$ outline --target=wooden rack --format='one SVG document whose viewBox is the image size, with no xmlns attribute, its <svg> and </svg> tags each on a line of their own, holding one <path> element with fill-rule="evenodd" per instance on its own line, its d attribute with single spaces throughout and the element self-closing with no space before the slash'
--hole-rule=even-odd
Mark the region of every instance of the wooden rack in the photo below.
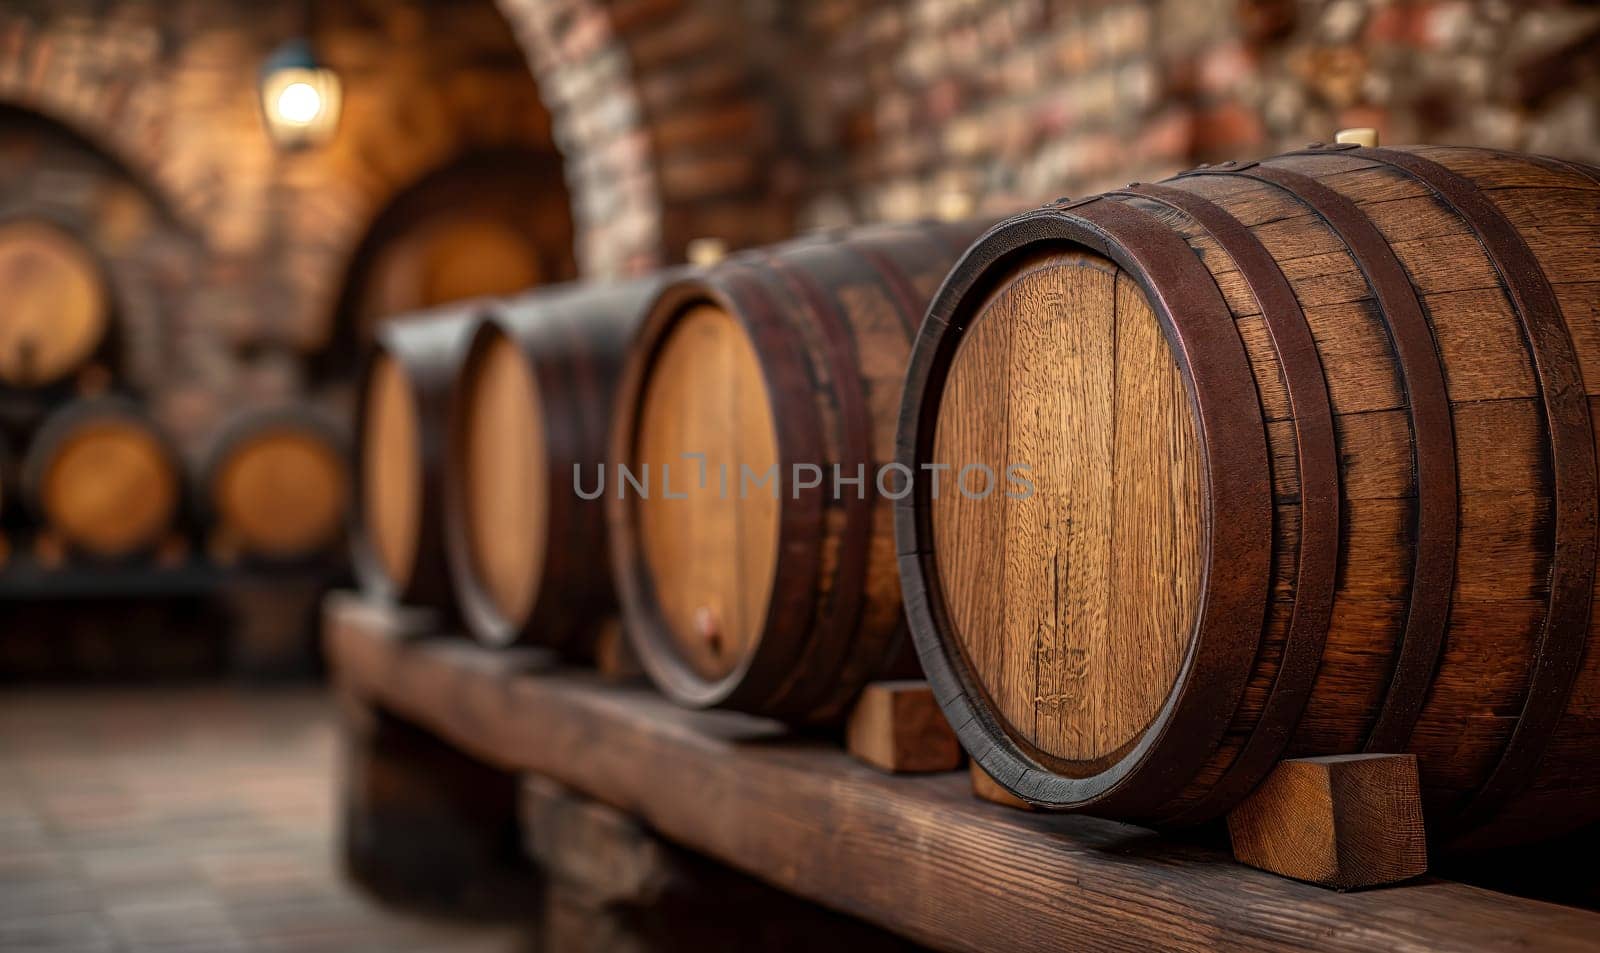
<svg viewBox="0 0 1600 953">
<path fill-rule="evenodd" d="M 1328 950 L 1593 950 L 1600 933 L 1600 914 L 1428 878 L 1389 888 L 1341 894 L 1247 868 L 1219 850 L 1171 841 L 1137 827 L 1089 818 L 1015 811 L 976 800 L 965 771 L 904 778 L 875 771 L 822 740 L 798 737 L 771 721 L 727 713 L 683 711 L 641 686 L 610 683 L 591 672 L 564 669 L 534 650 L 489 651 L 460 638 L 433 636 L 417 616 L 393 613 L 336 593 L 325 606 L 325 648 L 341 694 L 410 722 L 481 762 L 514 774 L 542 776 L 629 814 L 661 836 L 815 903 L 853 915 L 931 947 L 953 950 L 1034 950 L 1223 948 L 1254 951 L 1316 946 Z"/>
</svg>

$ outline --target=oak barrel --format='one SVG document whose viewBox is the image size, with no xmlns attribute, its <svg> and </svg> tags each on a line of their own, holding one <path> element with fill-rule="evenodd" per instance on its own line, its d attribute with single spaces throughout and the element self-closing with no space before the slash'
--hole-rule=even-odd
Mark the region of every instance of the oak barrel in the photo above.
<svg viewBox="0 0 1600 953">
<path fill-rule="evenodd" d="M 940 280 L 979 227 L 931 224 L 882 227 L 816 236 L 768 249 L 744 252 L 663 291 L 634 344 L 622 384 L 605 496 L 627 632 L 651 679 L 669 696 L 686 705 L 729 707 L 797 721 L 836 719 L 868 680 L 910 664 L 892 550 L 892 503 L 878 485 L 881 466 L 892 461 L 895 411 L 913 334 Z M 892 493 L 897 484 L 891 472 L 883 484 Z"/>
<path fill-rule="evenodd" d="M 467 342 L 449 412 L 444 497 L 447 556 L 459 609 L 469 631 L 486 644 L 534 643 L 581 655 L 590 649 L 599 623 L 616 609 L 607 567 L 603 513 L 599 501 L 581 498 L 574 490 L 574 468 L 593 471 L 603 460 L 616 380 L 625 346 L 662 278 L 651 277 L 610 285 L 566 284 L 499 301 L 489 308 Z"/>
<path fill-rule="evenodd" d="M 199 483 L 213 556 L 227 563 L 240 560 L 268 564 L 292 564 L 326 558 L 342 541 L 351 490 L 344 436 L 320 411 L 306 406 L 289 404 L 250 409 L 230 417 L 211 446 Z"/>
<path fill-rule="evenodd" d="M 916 646 L 950 720 L 984 770 L 1033 803 L 1171 826 L 1206 820 L 1230 809 L 1284 756 L 1407 751 L 1418 755 L 1431 831 L 1460 846 L 1535 839 L 1600 817 L 1600 646 L 1592 645 L 1597 521 L 1595 404 L 1600 388 L 1600 172 L 1562 160 L 1461 148 L 1317 147 L 1260 162 L 1232 162 L 1025 214 L 996 226 L 958 264 L 919 336 L 902 408 L 899 455 L 905 466 L 1026 466 L 1021 484 L 982 498 L 935 493 L 921 480 L 896 514 L 902 577 Z"/>
<path fill-rule="evenodd" d="M 357 391 L 351 544 L 354 571 L 364 592 L 392 602 L 443 609 L 452 605 L 443 526 L 443 465 L 450 394 L 467 338 L 486 303 L 475 301 L 387 321 L 378 331 L 366 356 Z"/>
<path fill-rule="evenodd" d="M 109 300 L 100 265 L 92 252 L 76 237 L 56 225 L 43 221 L 23 219 L 0 224 L 0 335 L 0 384 L 12 388 L 37 388 L 60 381 L 90 361 L 107 336 L 110 322 Z"/>
<path fill-rule="evenodd" d="M 179 456 L 163 432 L 139 406 L 120 398 L 100 397 L 71 402 L 50 415 L 34 433 L 22 464 L 23 494 L 42 531 L 52 534 L 73 554 L 93 559 L 124 559 L 144 556 L 155 550 L 175 528 L 183 508 L 183 471 Z"/>
</svg>

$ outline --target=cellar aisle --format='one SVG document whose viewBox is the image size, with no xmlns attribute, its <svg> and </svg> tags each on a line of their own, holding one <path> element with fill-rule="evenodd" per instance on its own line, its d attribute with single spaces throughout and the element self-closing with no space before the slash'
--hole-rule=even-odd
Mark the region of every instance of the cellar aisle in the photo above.
<svg viewBox="0 0 1600 953">
<path fill-rule="evenodd" d="M 227 950 L 344 951 L 351 949 L 507 951 L 530 948 L 529 934 L 513 926 L 425 919 L 383 908 L 341 877 L 333 844 L 338 753 L 335 714 L 324 690 L 230 690 L 213 687 L 180 690 L 70 689 L 0 691 L 0 950 Z"/>
</svg>

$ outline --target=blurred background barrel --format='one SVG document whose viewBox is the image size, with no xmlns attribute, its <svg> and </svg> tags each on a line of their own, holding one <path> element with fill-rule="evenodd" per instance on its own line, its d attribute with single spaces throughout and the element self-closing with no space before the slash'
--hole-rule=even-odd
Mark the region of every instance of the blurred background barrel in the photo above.
<svg viewBox="0 0 1600 953">
<path fill-rule="evenodd" d="M 598 623 L 614 609 L 615 600 L 607 569 L 603 512 L 599 500 L 582 498 L 573 490 L 577 470 L 592 475 L 604 458 L 616 379 L 626 345 L 663 278 L 653 277 L 612 285 L 570 285 L 506 300 L 492 306 L 467 344 L 451 409 L 444 498 L 448 555 L 459 608 L 470 632 L 493 646 L 527 641 L 582 653 L 588 649 Z"/>
<path fill-rule="evenodd" d="M 243 412 L 229 421 L 216 439 L 198 481 L 210 535 L 210 549 L 214 557 L 226 563 L 244 561 L 269 566 L 311 561 L 332 553 L 341 543 L 350 488 L 343 437 L 320 413 L 308 407 L 287 405 Z"/>
<path fill-rule="evenodd" d="M 610 456 L 627 470 L 611 472 L 606 490 L 615 566 L 629 635 L 654 683 L 680 703 L 701 706 L 719 705 L 798 720 L 832 720 L 873 676 L 915 667 L 902 651 L 904 629 L 893 559 L 891 500 L 878 489 L 879 465 L 891 461 L 899 388 L 914 331 L 942 276 L 979 229 L 963 225 L 910 225 L 836 233 L 736 255 L 707 272 L 671 285 L 655 303 L 629 357 Z M 835 469 L 850 483 L 835 493 Z"/>
<path fill-rule="evenodd" d="M 23 390 L 59 383 L 89 363 L 110 333 L 110 305 L 99 263 L 92 252 L 66 230 L 47 222 L 26 219 L 0 224 L 0 287 L 5 289 L 4 320 L 0 320 L 0 385 Z"/>
<path fill-rule="evenodd" d="M 42 526 L 41 555 L 48 563 L 72 555 L 108 561 L 151 554 L 178 526 L 184 491 L 183 469 L 174 447 L 143 410 L 131 403 L 113 398 L 92 398 L 67 404 L 50 416 L 33 436 L 23 464 L 24 491 L 37 522 Z"/>
<path fill-rule="evenodd" d="M 1027 489 L 977 498 L 919 487 L 900 514 L 903 581 L 919 651 L 951 722 L 988 773 L 1028 801 L 1168 825 L 1200 821 L 1228 811 L 1283 757 L 1369 752 L 1416 753 L 1433 832 L 1462 844 L 1534 839 L 1600 816 L 1600 650 L 1593 638 L 1597 519 L 1595 401 L 1600 398 L 1600 318 L 1593 290 L 1600 275 L 1600 176 L 1592 169 L 1545 158 L 1460 148 L 1369 149 L 1335 145 L 1268 160 L 1202 168 L 1165 182 L 1044 208 L 991 231 L 957 267 L 919 340 L 903 408 L 902 461 L 910 467 L 1027 464 Z"/>
<path fill-rule="evenodd" d="M 388 322 L 379 330 L 366 359 L 358 389 L 354 454 L 352 557 L 354 570 L 364 590 L 381 598 L 409 605 L 445 608 L 452 603 L 445 553 L 442 504 L 445 433 L 451 391 L 465 343 L 486 303 L 474 301 Z"/>
</svg>

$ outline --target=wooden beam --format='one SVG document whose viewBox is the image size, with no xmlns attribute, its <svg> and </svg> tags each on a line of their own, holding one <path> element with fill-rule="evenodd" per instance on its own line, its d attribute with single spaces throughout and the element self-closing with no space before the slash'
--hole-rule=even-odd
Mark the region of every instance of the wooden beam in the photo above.
<svg viewBox="0 0 1600 953">
<path fill-rule="evenodd" d="M 502 769 L 539 773 L 638 817 L 662 835 L 803 897 L 875 923 L 927 945 L 952 950 L 1107 948 L 1273 950 L 1312 944 L 1323 950 L 1592 950 L 1600 915 L 1436 880 L 1358 893 L 1334 893 L 1239 865 L 1219 851 L 1171 842 L 1139 828 L 1082 817 L 1011 811 L 973 799 L 966 775 L 898 777 L 858 764 L 839 748 L 794 737 L 774 722 L 726 713 L 682 711 L 645 689 L 608 684 L 593 674 L 555 670 L 527 651 L 491 652 L 458 640 L 403 642 L 332 600 L 325 635 L 329 660 L 340 684 Z"/>
</svg>

